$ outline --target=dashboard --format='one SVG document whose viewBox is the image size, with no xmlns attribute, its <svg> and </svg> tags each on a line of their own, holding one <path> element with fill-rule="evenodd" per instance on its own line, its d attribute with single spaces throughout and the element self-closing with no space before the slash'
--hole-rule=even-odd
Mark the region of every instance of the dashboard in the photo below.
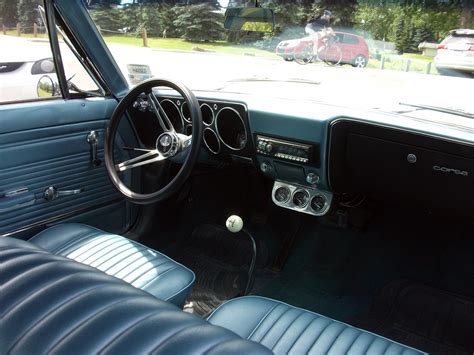
<svg viewBox="0 0 474 355">
<path fill-rule="evenodd" d="M 316 216 L 326 215 L 339 197 L 348 194 L 361 194 L 384 200 L 392 200 L 398 203 L 419 203 L 424 206 L 452 210 L 474 209 L 474 131 L 460 127 L 436 124 L 431 121 L 391 113 L 340 107 L 307 100 L 291 100 L 268 98 L 242 94 L 214 92 L 195 92 L 200 104 L 204 124 L 203 146 L 208 158 L 252 165 L 268 178 L 273 180 L 272 201 L 281 207 Z M 188 135 L 193 131 L 186 102 L 176 96 L 159 94 L 158 98 L 177 130 Z"/>
</svg>

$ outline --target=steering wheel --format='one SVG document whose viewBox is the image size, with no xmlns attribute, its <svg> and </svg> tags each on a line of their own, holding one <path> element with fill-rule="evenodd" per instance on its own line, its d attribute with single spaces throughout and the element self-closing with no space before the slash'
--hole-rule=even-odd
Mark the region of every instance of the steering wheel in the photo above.
<svg viewBox="0 0 474 355">
<path fill-rule="evenodd" d="M 106 168 L 113 185 L 131 202 L 139 204 L 148 204 L 163 200 L 169 197 L 181 187 L 189 176 L 199 156 L 202 138 L 203 126 L 200 106 L 194 94 L 183 84 L 168 80 L 160 79 L 150 79 L 141 83 L 131 90 L 120 102 L 115 109 L 111 117 L 109 126 L 106 131 L 104 152 Z M 132 105 L 143 111 L 149 110 L 153 113 L 163 132 L 157 137 L 154 149 L 132 148 L 130 149 L 144 154 L 117 164 L 114 160 L 114 143 L 120 121 L 128 109 Z M 167 185 L 152 193 L 137 193 L 126 186 L 122 181 L 119 174 L 127 170 L 153 163 L 158 163 L 171 158 L 182 152 L 187 155 L 180 169 L 176 175 Z M 153 92 L 153 87 L 165 87 L 173 89 L 180 94 L 187 103 L 192 124 L 192 136 L 187 136 L 176 131 L 161 104 Z"/>
</svg>

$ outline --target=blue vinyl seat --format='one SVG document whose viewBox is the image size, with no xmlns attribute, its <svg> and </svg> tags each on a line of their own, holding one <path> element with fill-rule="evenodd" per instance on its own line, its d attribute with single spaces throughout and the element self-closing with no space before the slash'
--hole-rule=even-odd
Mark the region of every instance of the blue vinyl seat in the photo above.
<svg viewBox="0 0 474 355">
<path fill-rule="evenodd" d="M 91 267 L 48 252 L 24 241 L 6 237 L 0 239 L 0 354 L 210 354 L 272 354 L 269 350 L 258 344 L 241 338 L 231 331 L 210 324 L 198 316 L 184 312 L 171 303 L 162 301 L 139 289 L 133 287 L 121 280 L 110 276 Z"/>
<path fill-rule="evenodd" d="M 422 352 L 377 335 L 331 319 L 327 317 L 274 300 L 256 296 L 247 296 L 228 301 L 215 310 L 208 318 L 211 323 L 228 329 L 236 333 L 245 339 L 251 340 L 265 346 L 276 354 L 317 354 L 382 355 L 422 355 Z"/>
<path fill-rule="evenodd" d="M 193 286 L 195 279 L 194 273 L 190 270 L 166 256 L 131 240 L 115 234 L 110 234 L 87 225 L 70 223 L 56 225 L 46 229 L 29 240 L 33 244 L 56 255 L 64 256 L 95 268 L 145 291 L 162 300 L 170 302 L 178 306 L 182 307 Z"/>
</svg>

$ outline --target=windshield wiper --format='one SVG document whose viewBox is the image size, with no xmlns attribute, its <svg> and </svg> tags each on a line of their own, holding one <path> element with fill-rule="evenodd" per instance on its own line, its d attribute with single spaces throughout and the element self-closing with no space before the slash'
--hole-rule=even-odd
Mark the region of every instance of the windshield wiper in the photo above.
<svg viewBox="0 0 474 355">
<path fill-rule="evenodd" d="M 455 115 L 472 119 L 474 119 L 474 113 L 469 112 L 461 109 L 448 108 L 429 105 L 419 104 L 415 104 L 400 102 L 399 104 L 401 105 L 408 106 L 416 108 L 423 109 L 440 112 Z"/>
</svg>

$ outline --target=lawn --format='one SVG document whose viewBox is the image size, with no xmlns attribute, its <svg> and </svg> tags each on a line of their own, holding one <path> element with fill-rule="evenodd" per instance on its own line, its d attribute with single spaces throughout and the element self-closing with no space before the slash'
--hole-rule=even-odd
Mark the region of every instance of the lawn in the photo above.
<svg viewBox="0 0 474 355">
<path fill-rule="evenodd" d="M 267 51 L 247 46 L 241 46 L 230 44 L 224 41 L 210 42 L 190 42 L 177 38 L 148 38 L 148 47 L 153 48 L 161 49 L 186 51 L 197 50 L 228 54 L 242 54 L 260 56 L 274 58 L 278 58 L 275 54 Z M 104 40 L 108 43 L 122 44 L 138 46 L 143 46 L 143 41 L 141 37 L 121 36 L 104 36 Z"/>
<path fill-rule="evenodd" d="M 152 48 L 169 50 L 192 51 L 192 50 L 205 51 L 227 54 L 250 55 L 259 56 L 269 58 L 278 58 L 274 53 L 248 46 L 233 45 L 224 41 L 210 42 L 189 42 L 179 38 L 154 38 L 148 37 L 148 47 Z M 118 35 L 111 36 L 105 35 L 104 39 L 106 43 L 120 44 L 138 46 L 143 46 L 143 41 L 141 37 Z M 9 30 L 6 35 L 15 36 L 17 35 L 16 30 Z M 21 37 L 28 38 L 33 38 L 33 34 L 22 34 Z M 46 34 L 42 33 L 37 35 L 37 38 L 47 38 Z"/>
<path fill-rule="evenodd" d="M 228 43 L 224 41 L 210 42 L 190 42 L 177 38 L 148 38 L 148 47 L 158 49 L 184 51 L 205 51 L 225 54 L 244 55 L 251 55 L 274 59 L 280 59 L 275 53 L 248 46 L 241 46 Z M 433 58 L 423 56 L 420 54 L 406 54 L 400 55 L 391 55 L 386 57 L 384 69 L 402 71 L 406 70 L 406 61 L 411 59 L 410 72 L 426 73 L 428 63 L 433 62 Z M 121 35 L 115 35 L 111 36 L 105 35 L 104 40 L 108 43 L 138 46 L 143 46 L 143 41 L 141 37 L 137 37 Z M 381 68 L 381 63 L 379 60 L 371 59 L 368 64 L 368 68 Z M 16 30 L 9 30 L 6 35 L 16 36 Z M 430 74 L 437 74 L 436 68 L 432 64 Z M 34 34 L 22 34 L 22 37 L 32 38 Z M 38 38 L 45 38 L 47 34 L 38 34 Z"/>
<path fill-rule="evenodd" d="M 416 72 L 426 74 L 428 64 L 431 63 L 430 74 L 438 74 L 438 73 L 433 63 L 433 58 L 423 56 L 420 54 L 406 53 L 402 55 L 390 55 L 385 57 L 384 69 L 386 70 L 405 71 L 406 69 L 407 61 L 410 60 L 409 72 Z M 381 61 L 374 59 L 370 59 L 368 64 L 368 68 L 372 68 L 381 69 Z"/>
</svg>

